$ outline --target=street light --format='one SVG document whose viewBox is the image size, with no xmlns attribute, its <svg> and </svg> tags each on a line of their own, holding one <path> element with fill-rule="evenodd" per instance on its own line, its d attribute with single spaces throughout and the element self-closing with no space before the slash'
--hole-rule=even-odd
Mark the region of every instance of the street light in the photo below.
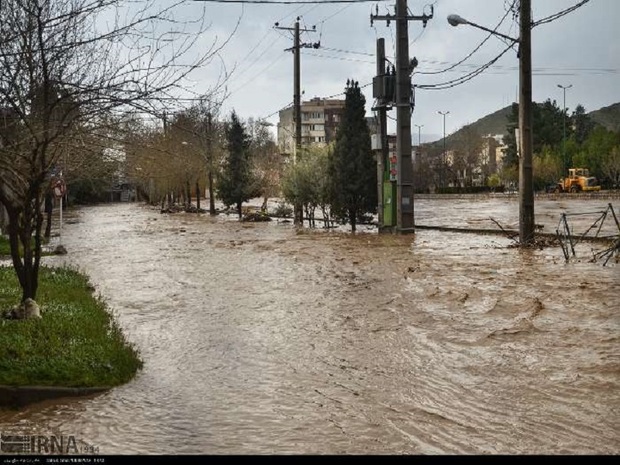
<svg viewBox="0 0 620 465">
<path fill-rule="evenodd" d="M 563 176 L 565 175 L 567 170 L 566 155 L 566 145 L 565 147 L 566 141 L 566 90 L 572 87 L 572 84 L 565 86 L 558 84 L 556 85 L 563 90 Z"/>
<path fill-rule="evenodd" d="M 535 240 L 534 231 L 535 227 L 534 218 L 533 170 L 532 161 L 533 142 L 532 129 L 532 79 L 531 56 L 531 30 L 532 26 L 531 9 L 531 0 L 520 0 L 519 5 L 520 33 L 519 40 L 471 22 L 457 15 L 449 15 L 447 19 L 452 26 L 466 24 L 478 28 L 509 41 L 513 44 L 519 44 L 519 85 L 520 89 L 519 104 L 519 143 L 520 147 L 519 156 L 519 241 L 522 246 L 530 244 Z"/>
<path fill-rule="evenodd" d="M 422 146 L 421 145 L 421 134 L 420 132 L 421 128 L 425 125 L 420 125 L 414 124 L 414 126 L 418 128 L 418 147 Z"/>
<path fill-rule="evenodd" d="M 443 116 L 443 151 L 441 168 L 442 180 L 441 178 L 442 184 L 443 184 L 444 178 L 443 180 L 444 166 L 446 162 L 446 144 L 445 127 L 446 115 L 450 113 L 450 111 L 442 112 L 443 111 L 438 111 L 438 115 L 439 114 Z M 444 187 L 443 185 L 441 186 Z"/>
<path fill-rule="evenodd" d="M 452 14 L 447 17 L 449 24 L 455 27 L 459 25 L 469 25 L 480 29 L 490 33 L 497 36 L 501 37 L 514 43 L 519 42 L 519 40 L 506 35 L 500 33 L 485 27 L 469 21 L 456 14 Z"/>
</svg>

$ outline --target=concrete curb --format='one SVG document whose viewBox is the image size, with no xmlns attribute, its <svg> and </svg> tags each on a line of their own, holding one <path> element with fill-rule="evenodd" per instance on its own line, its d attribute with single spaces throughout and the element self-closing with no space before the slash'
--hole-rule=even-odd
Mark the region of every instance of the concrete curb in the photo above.
<svg viewBox="0 0 620 465">
<path fill-rule="evenodd" d="M 88 387 L 80 388 L 53 386 L 12 386 L 0 385 L 0 407 L 17 409 L 33 403 L 47 400 L 70 397 L 79 397 L 102 393 L 107 391 L 112 388 L 106 387 Z"/>
</svg>

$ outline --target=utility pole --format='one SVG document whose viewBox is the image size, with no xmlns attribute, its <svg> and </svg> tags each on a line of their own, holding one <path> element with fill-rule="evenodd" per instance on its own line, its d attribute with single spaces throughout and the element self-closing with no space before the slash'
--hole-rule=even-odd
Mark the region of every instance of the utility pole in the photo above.
<svg viewBox="0 0 620 465">
<path fill-rule="evenodd" d="M 440 174 L 441 178 L 440 181 L 441 187 L 446 187 L 444 186 L 445 176 L 445 167 L 447 163 L 446 156 L 446 142 L 445 127 L 446 115 L 450 113 L 450 111 L 441 112 L 443 111 L 438 111 L 438 115 L 439 114 L 443 116 L 443 150 L 441 159 Z"/>
<path fill-rule="evenodd" d="M 572 84 L 565 86 L 558 84 L 556 85 L 563 90 L 563 172 L 562 177 L 566 176 L 567 171 L 566 152 L 566 90 L 572 87 Z"/>
<path fill-rule="evenodd" d="M 384 173 L 386 168 L 389 164 L 388 162 L 389 152 L 387 132 L 387 110 L 386 106 L 387 102 L 385 98 L 379 96 L 377 109 L 378 115 L 378 134 L 380 142 L 380 151 L 377 155 L 377 170 L 378 192 L 378 221 L 380 229 L 385 226 L 384 221 L 384 184 L 389 183 L 389 177 L 386 178 Z M 377 40 L 377 75 L 382 77 L 386 75 L 385 57 L 385 41 L 382 37 Z M 389 216 L 393 219 L 393 214 Z M 392 199 L 396 197 L 392 195 Z"/>
<path fill-rule="evenodd" d="M 384 20 L 388 22 L 396 20 L 396 96 L 397 118 L 397 214 L 396 231 L 400 233 L 415 233 L 413 187 L 413 177 L 411 137 L 411 75 L 415 63 L 409 61 L 409 47 L 408 24 L 410 20 L 422 21 L 424 26 L 433 15 L 412 16 L 408 14 L 407 0 L 396 0 L 395 15 L 371 15 L 371 25 L 373 20 Z"/>
<path fill-rule="evenodd" d="M 520 0 L 520 35 L 519 48 L 520 92 L 519 117 L 520 137 L 519 190 L 519 238 L 521 246 L 533 243 L 535 226 L 534 217 L 533 172 L 532 160 L 533 142 L 532 119 L 532 78 L 531 55 L 531 0 Z"/>
<path fill-rule="evenodd" d="M 301 43 L 300 36 L 300 32 L 316 32 L 316 26 L 313 26 L 313 29 L 300 29 L 299 18 L 298 16 L 293 28 L 287 27 L 280 27 L 279 23 L 275 23 L 275 29 L 294 31 L 294 46 L 284 50 L 287 51 L 292 51 L 294 55 L 294 111 L 295 133 L 295 149 L 293 157 L 293 162 L 295 165 L 297 154 L 301 152 L 302 140 L 301 107 L 301 48 L 319 48 L 321 43 Z M 303 208 L 298 205 L 294 205 L 294 224 L 303 226 Z"/>
</svg>

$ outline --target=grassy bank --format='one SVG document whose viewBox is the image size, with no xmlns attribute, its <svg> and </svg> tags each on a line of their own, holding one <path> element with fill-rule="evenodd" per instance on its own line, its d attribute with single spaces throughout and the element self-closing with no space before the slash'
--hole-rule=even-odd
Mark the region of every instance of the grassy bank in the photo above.
<svg viewBox="0 0 620 465">
<path fill-rule="evenodd" d="M 8 239 L 4 237 L 4 236 L 0 234 L 0 257 L 6 256 L 10 256 L 10 245 Z"/>
<path fill-rule="evenodd" d="M 137 353 L 127 342 L 103 302 L 95 297 L 86 277 L 78 272 L 63 268 L 48 268 L 42 267 L 37 301 L 41 309 L 42 319 L 20 321 L 0 319 L 0 385 L 34 385 L 80 387 L 103 386 L 115 386 L 129 381 L 142 365 Z M 19 302 L 22 293 L 12 267 L 0 267 L 0 310 L 4 310 Z"/>
<path fill-rule="evenodd" d="M 0 258 L 6 259 L 10 259 L 11 253 L 9 240 L 5 236 L 0 235 Z M 52 253 L 48 251 L 43 250 L 41 255 L 44 256 L 52 255 Z M 42 244 L 46 244 L 50 241 L 45 238 L 42 238 Z M 22 255 L 23 257 L 21 245 L 19 249 L 21 257 Z M 34 245 L 34 238 L 33 243 Z"/>
</svg>

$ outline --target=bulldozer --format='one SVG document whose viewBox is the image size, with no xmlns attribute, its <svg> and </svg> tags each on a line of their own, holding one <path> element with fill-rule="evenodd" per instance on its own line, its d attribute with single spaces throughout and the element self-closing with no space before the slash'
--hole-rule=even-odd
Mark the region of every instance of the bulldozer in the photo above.
<svg viewBox="0 0 620 465">
<path fill-rule="evenodd" d="M 586 168 L 570 168 L 568 177 L 558 180 L 555 190 L 556 193 L 567 192 L 577 193 L 576 192 L 600 191 L 601 187 L 596 178 L 589 175 L 589 170 Z"/>
</svg>

